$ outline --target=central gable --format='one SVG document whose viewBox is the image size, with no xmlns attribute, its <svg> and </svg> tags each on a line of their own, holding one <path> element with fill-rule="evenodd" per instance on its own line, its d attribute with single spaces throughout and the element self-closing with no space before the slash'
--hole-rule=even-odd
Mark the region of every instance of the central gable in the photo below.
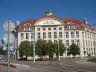
<svg viewBox="0 0 96 72">
<path fill-rule="evenodd" d="M 46 18 L 42 19 L 36 22 L 35 25 L 64 25 L 64 24 L 61 20 L 52 18 Z"/>
</svg>

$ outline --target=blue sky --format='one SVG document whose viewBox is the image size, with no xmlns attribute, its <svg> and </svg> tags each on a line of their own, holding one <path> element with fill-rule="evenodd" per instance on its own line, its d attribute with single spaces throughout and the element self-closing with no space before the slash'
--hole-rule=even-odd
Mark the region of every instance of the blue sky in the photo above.
<svg viewBox="0 0 96 72">
<path fill-rule="evenodd" d="M 28 19 L 36 19 L 42 16 L 42 14 L 43 16 L 46 10 L 50 10 L 54 12 L 52 13 L 62 18 L 75 18 L 79 20 L 83 20 L 83 18 L 87 18 L 88 19 L 88 23 L 92 25 L 96 25 L 96 0 L 0 0 L 0 43 L 1 45 L 1 40 L 5 32 L 2 26 L 6 20 L 10 19 L 14 22 L 16 22 L 18 20 L 21 22 Z"/>
</svg>

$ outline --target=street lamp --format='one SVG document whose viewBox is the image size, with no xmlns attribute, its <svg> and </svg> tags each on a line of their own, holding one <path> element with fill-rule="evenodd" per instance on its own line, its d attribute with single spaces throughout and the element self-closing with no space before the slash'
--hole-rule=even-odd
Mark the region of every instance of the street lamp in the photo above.
<svg viewBox="0 0 96 72">
<path fill-rule="evenodd" d="M 59 41 L 59 36 L 58 38 L 58 59 L 60 62 L 60 52 Z"/>
<path fill-rule="evenodd" d="M 35 63 L 35 25 L 34 27 L 34 31 L 33 29 L 34 33 L 34 40 L 33 47 L 33 51 L 34 61 Z"/>
</svg>

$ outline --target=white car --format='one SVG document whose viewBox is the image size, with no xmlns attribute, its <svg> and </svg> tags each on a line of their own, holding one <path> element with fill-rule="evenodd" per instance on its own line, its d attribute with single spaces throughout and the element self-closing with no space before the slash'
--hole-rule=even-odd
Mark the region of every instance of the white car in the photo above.
<svg viewBox="0 0 96 72">
<path fill-rule="evenodd" d="M 0 60 L 3 60 L 4 59 L 3 55 L 0 55 Z"/>
</svg>

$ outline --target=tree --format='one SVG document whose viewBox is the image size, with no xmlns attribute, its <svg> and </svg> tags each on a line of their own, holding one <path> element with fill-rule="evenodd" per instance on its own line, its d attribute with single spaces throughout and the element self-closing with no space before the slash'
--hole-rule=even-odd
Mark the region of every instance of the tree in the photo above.
<svg viewBox="0 0 96 72">
<path fill-rule="evenodd" d="M 61 57 L 66 50 L 66 48 L 64 44 L 63 44 L 61 40 L 59 40 L 59 45 L 60 53 Z"/>
<path fill-rule="evenodd" d="M 25 55 L 27 59 L 28 56 L 32 56 L 32 48 L 34 47 L 31 47 L 31 43 L 28 41 L 22 41 L 19 46 L 19 52 L 21 57 Z"/>
<path fill-rule="evenodd" d="M 51 40 L 49 40 L 47 44 L 47 47 L 48 51 L 47 52 L 49 56 L 49 59 L 52 59 L 54 54 L 56 53 L 56 48 L 57 46 L 54 42 L 53 44 Z"/>
<path fill-rule="evenodd" d="M 68 55 L 72 55 L 71 54 L 75 57 L 78 53 L 78 56 L 80 54 L 80 50 L 79 46 L 73 43 L 72 42 L 72 46 L 71 44 L 67 50 L 68 51 Z"/>
<path fill-rule="evenodd" d="M 7 52 L 3 50 L 1 46 L 0 51 L 0 55 L 5 55 L 6 53 Z"/>
<path fill-rule="evenodd" d="M 43 60 L 43 56 L 47 55 L 47 41 L 40 39 L 38 41 L 37 39 L 36 46 L 36 54 L 41 57 L 42 57 Z"/>
</svg>

